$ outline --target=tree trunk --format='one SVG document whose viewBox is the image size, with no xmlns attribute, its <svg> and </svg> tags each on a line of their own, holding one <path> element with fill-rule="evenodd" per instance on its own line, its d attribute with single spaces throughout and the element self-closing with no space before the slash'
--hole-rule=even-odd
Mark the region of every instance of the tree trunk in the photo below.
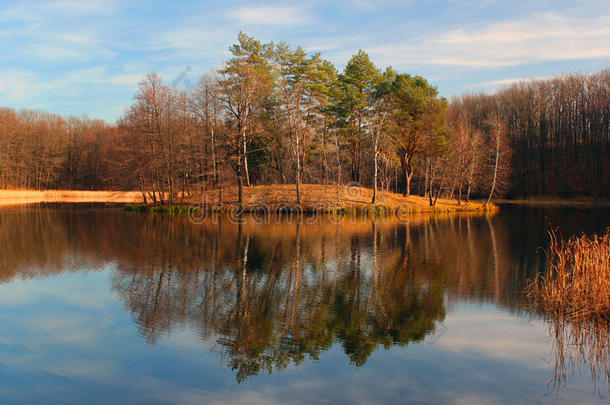
<svg viewBox="0 0 610 405">
<path fill-rule="evenodd" d="M 374 184 L 372 202 L 370 203 L 375 204 L 376 202 L 377 193 L 378 185 L 378 161 L 377 150 L 378 146 L 377 145 L 377 141 L 375 141 L 374 146 Z"/>
<path fill-rule="evenodd" d="M 299 145 L 300 147 L 299 136 L 298 131 L 295 131 L 296 136 L 295 137 L 296 160 L 296 176 L 295 180 L 296 186 L 296 192 L 297 204 L 301 204 L 300 189 L 300 177 L 301 173 L 300 156 Z"/>
<path fill-rule="evenodd" d="M 441 180 L 438 191 L 437 191 L 436 195 L 432 204 L 434 207 L 442 191 L 443 186 L 445 177 L 446 165 L 446 161 L 443 162 L 443 167 L 441 175 Z M 431 189 L 431 193 L 432 195 L 432 191 Z M 432 184 L 431 187 L 432 189 Z"/>
<path fill-rule="evenodd" d="M 238 174 L 238 204 L 240 209 L 242 208 L 243 204 L 243 178 L 240 170 Z"/>
<path fill-rule="evenodd" d="M 413 174 L 412 157 L 407 157 L 406 152 L 402 159 L 403 171 L 403 175 L 405 183 L 405 188 L 403 194 L 404 197 L 410 197 L 410 185 Z"/>
<path fill-rule="evenodd" d="M 491 190 L 487 200 L 484 204 L 483 207 L 485 207 L 490 201 L 493 195 L 495 188 L 497 177 L 498 166 L 500 153 L 500 142 L 499 133 L 496 137 L 496 152 L 494 169 L 494 173 Z"/>
<path fill-rule="evenodd" d="M 211 124 L 210 126 L 211 142 L 212 154 L 213 176 L 213 184 L 216 189 L 218 186 L 218 170 L 216 152 L 216 145 L 214 128 Z"/>
<path fill-rule="evenodd" d="M 469 178 L 467 186 L 466 198 L 466 202 L 470 201 L 470 196 L 473 178 L 475 166 L 476 162 L 474 156 L 471 162 L 471 164 Z"/>
<path fill-rule="evenodd" d="M 250 185 L 250 180 L 248 168 L 247 151 L 246 125 L 245 127 L 245 124 L 242 130 L 243 153 L 243 162 L 244 170 L 246 178 L 246 183 L 249 187 Z"/>
</svg>

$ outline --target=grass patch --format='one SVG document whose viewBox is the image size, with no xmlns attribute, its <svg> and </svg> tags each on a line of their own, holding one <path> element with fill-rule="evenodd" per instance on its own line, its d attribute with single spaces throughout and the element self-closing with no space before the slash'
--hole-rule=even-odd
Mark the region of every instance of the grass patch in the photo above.
<svg viewBox="0 0 610 405">
<path fill-rule="evenodd" d="M 378 217 L 388 215 L 400 215 L 421 213 L 476 212 L 491 212 L 499 210 L 493 203 L 483 206 L 483 201 L 471 201 L 458 204 L 457 200 L 439 198 L 435 206 L 430 206 L 428 197 L 413 195 L 409 197 L 404 197 L 400 194 L 379 190 L 376 204 L 371 204 L 373 190 L 364 187 L 308 184 L 301 185 L 301 203 L 296 205 L 296 187 L 290 183 L 283 185 L 261 185 L 244 187 L 243 194 L 243 210 L 247 212 L 260 210 L 263 205 L 268 212 L 281 211 L 287 211 L 311 213 L 327 213 L 335 215 L 365 215 Z M 220 206 L 223 211 L 237 203 L 237 190 L 234 186 L 222 189 L 222 205 L 218 198 L 219 194 L 217 190 L 212 190 L 202 195 L 196 195 L 185 199 L 184 203 L 200 205 Z"/>
</svg>

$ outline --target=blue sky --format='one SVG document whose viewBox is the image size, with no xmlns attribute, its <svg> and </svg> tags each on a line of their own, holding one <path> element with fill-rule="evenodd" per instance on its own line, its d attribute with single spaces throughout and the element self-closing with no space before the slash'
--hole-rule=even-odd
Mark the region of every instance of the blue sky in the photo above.
<svg viewBox="0 0 610 405">
<path fill-rule="evenodd" d="M 156 71 L 170 83 L 183 72 L 183 79 L 194 82 L 200 74 L 215 68 L 228 58 L 228 49 L 241 30 L 265 42 L 283 40 L 311 51 L 318 51 L 340 69 L 357 49 L 366 50 L 379 67 L 392 66 L 400 71 L 425 75 L 445 97 L 471 91 L 488 91 L 523 78 L 543 78 L 568 72 L 594 72 L 610 66 L 610 6 L 607 1 L 485 0 L 422 1 L 360 0 L 294 2 L 98 0 L 14 1 L 0 0 L 0 106 L 35 108 L 63 114 L 83 115 L 115 121 L 131 101 L 140 80 L 150 71 Z"/>
</svg>

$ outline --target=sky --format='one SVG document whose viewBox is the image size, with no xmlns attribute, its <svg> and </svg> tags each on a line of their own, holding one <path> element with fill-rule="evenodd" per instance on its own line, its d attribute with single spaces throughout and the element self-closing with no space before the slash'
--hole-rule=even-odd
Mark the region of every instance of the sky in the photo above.
<svg viewBox="0 0 610 405">
<path fill-rule="evenodd" d="M 65 115 L 87 116 L 114 122 L 132 101 L 138 82 L 153 70 L 178 87 L 195 83 L 200 75 L 218 67 L 229 58 L 229 46 L 234 43 L 240 30 L 264 42 L 281 41 L 321 54 L 341 70 L 353 54 L 364 49 L 379 68 L 393 66 L 397 71 L 425 76 L 446 97 L 468 92 L 492 92 L 499 87 L 521 80 L 540 79 L 573 72 L 591 73 L 610 67 L 610 4 L 607 0 L 589 1 L 535 0 L 453 0 L 447 1 L 425 0 L 362 0 L 282 2 L 278 1 L 236 1 L 70 0 L 14 1 L 0 0 L 0 106 L 37 109 Z"/>
</svg>

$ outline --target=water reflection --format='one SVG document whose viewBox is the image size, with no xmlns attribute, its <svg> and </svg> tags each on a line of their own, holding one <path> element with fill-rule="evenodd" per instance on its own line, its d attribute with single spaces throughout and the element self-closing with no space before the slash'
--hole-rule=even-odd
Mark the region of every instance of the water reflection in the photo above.
<svg viewBox="0 0 610 405">
<path fill-rule="evenodd" d="M 610 393 L 610 333 L 608 321 L 578 321 L 562 318 L 546 318 L 548 333 L 552 338 L 551 350 L 551 356 L 554 362 L 554 373 L 552 378 L 549 382 L 549 387 L 559 393 L 562 389 L 567 389 L 571 374 L 584 372 L 590 374 L 593 384 L 593 391 L 599 394 L 602 399 L 606 393 Z"/>
<path fill-rule="evenodd" d="M 421 341 L 444 317 L 443 272 L 426 272 L 426 259 L 411 244 L 411 226 L 381 228 L 378 224 L 361 225 L 349 232 L 332 224 L 307 225 L 300 223 L 267 226 L 261 230 L 259 225 L 204 224 L 193 228 L 183 222 L 158 237 L 166 225 L 157 219 L 145 218 L 147 231 L 139 236 L 138 248 L 120 252 L 119 271 L 113 276 L 113 286 L 132 313 L 143 335 L 152 343 L 178 325 L 187 323 L 205 339 L 214 341 L 222 358 L 236 373 L 238 381 L 262 371 L 271 372 L 293 363 L 298 364 L 306 357 L 315 358 L 334 343 L 339 343 L 353 364 L 361 366 L 378 346 L 406 345 L 413 341 Z M 186 257 L 179 253 L 183 249 L 191 252 Z M 411 260 L 424 266 L 408 266 Z"/>
<path fill-rule="evenodd" d="M 101 269 L 112 263 L 112 287 L 136 323 L 140 334 L 152 344 L 184 327 L 192 328 L 204 342 L 209 342 L 225 364 L 235 371 L 238 382 L 262 372 L 280 370 L 309 358 L 317 359 L 323 351 L 338 343 L 352 364 L 361 367 L 378 347 L 406 346 L 435 334 L 453 305 L 465 302 L 488 302 L 514 314 L 525 314 L 527 309 L 522 291 L 538 270 L 544 269 L 544 253 L 531 247 L 545 245 L 545 215 L 527 211 L 493 217 L 454 216 L 448 217 L 415 217 L 405 223 L 376 222 L 334 224 L 324 220 L 313 224 L 298 221 L 260 225 L 251 222 L 232 224 L 225 221 L 192 224 L 186 217 L 128 214 L 114 210 L 85 211 L 58 209 L 26 208 L 0 211 L 0 245 L 4 254 L 0 257 L 0 282 L 43 277 L 63 272 Z M 566 233 L 583 230 L 569 220 L 564 225 Z M 591 222 L 592 231 L 599 224 Z"/>
</svg>

